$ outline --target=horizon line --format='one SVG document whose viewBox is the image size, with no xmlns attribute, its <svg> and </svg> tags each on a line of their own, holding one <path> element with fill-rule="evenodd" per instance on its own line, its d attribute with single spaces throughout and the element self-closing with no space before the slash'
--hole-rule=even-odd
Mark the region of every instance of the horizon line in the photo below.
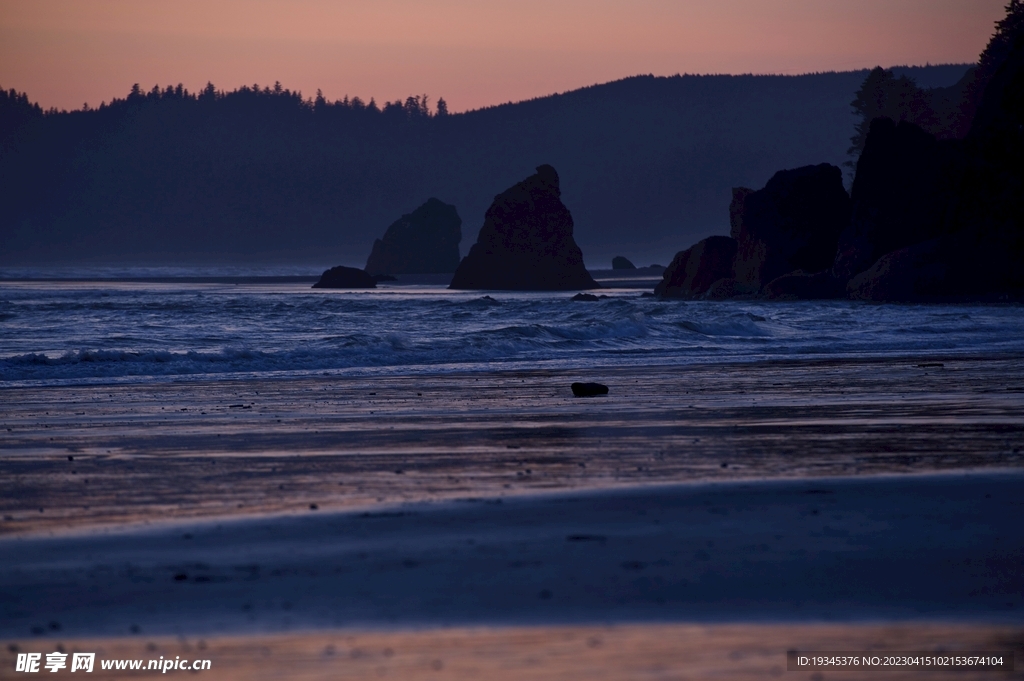
<svg viewBox="0 0 1024 681">
<path fill-rule="evenodd" d="M 622 82 L 637 78 L 669 79 L 676 78 L 770 77 L 791 78 L 870 71 L 881 65 L 844 70 L 830 70 L 793 73 L 768 72 L 718 73 L 678 73 L 667 75 L 656 75 L 652 73 L 639 73 L 619 78 L 518 100 L 512 100 L 459 111 L 451 111 L 449 115 L 463 115 L 502 107 L 528 103 Z M 64 114 L 76 112 L 97 110 L 124 98 L 112 97 L 110 101 L 104 100 L 95 106 L 85 102 L 82 109 L 44 108 L 37 102 L 32 101 L 27 90 L 18 92 L 15 88 L 6 89 L 0 86 L 0 91 L 26 97 L 30 103 L 40 108 L 44 114 Z M 302 91 L 285 88 L 279 81 L 275 81 L 274 86 L 254 84 L 238 84 L 233 90 L 215 89 L 218 94 L 230 94 L 246 88 L 264 91 L 268 89 L 275 90 L 280 85 L 281 91 L 296 95 L 304 102 L 314 102 L 314 97 L 303 97 Z M 898 64 L 882 67 L 887 70 L 900 69 L 976 66 L 975 62 L 960 62 L 913 64 Z M 190 91 L 180 82 L 175 85 L 160 86 L 156 84 L 148 90 L 143 90 L 138 82 L 129 87 L 129 95 L 134 87 L 139 86 L 142 91 L 147 94 L 157 87 L 161 92 L 168 88 L 182 87 L 184 93 L 195 94 L 202 90 Z M 356 95 L 351 98 L 376 103 L 375 96 L 365 100 Z M 335 104 L 349 99 L 347 92 L 343 99 L 327 100 Z M 213 85 L 212 81 L 207 81 L 207 86 Z M 397 101 L 401 102 L 406 99 L 400 97 Z M 385 99 L 384 104 L 391 102 Z M 444 99 L 442 94 L 438 99 Z"/>
</svg>

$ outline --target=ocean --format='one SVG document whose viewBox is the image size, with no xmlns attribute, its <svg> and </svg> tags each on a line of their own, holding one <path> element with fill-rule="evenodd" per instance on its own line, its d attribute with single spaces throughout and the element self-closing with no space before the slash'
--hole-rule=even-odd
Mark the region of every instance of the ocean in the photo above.
<svg viewBox="0 0 1024 681">
<path fill-rule="evenodd" d="M 225 378 L 436 373 L 534 369 L 573 369 L 750 362 L 785 359 L 873 358 L 907 355 L 1012 355 L 1024 352 L 1024 316 L 1021 305 L 903 305 L 832 301 L 800 302 L 662 300 L 645 295 L 658 279 L 624 279 L 622 273 L 594 272 L 604 287 L 596 301 L 576 301 L 572 292 L 451 292 L 441 283 L 383 283 L 375 290 L 313 290 L 310 272 L 285 269 L 257 272 L 234 268 L 80 268 L 72 272 L 4 271 L 0 280 L 0 383 L 6 386 L 147 381 L 186 376 Z"/>
</svg>

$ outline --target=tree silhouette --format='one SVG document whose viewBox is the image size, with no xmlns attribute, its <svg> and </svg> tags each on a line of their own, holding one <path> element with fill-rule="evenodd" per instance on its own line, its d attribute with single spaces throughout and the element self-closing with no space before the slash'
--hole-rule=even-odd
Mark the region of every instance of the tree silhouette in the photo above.
<svg viewBox="0 0 1024 681">
<path fill-rule="evenodd" d="M 134 85 L 125 95 L 86 110 L 42 112 L 18 94 L 22 117 L 2 116 L 0 130 L 8 130 L 0 157 L 0 187 L 4 188 L 5 208 L 0 219 L 0 262 L 171 259 L 234 257 L 300 261 L 330 253 L 364 259 L 376 230 L 425 197 L 438 194 L 464 211 L 471 230 L 492 196 L 518 168 L 535 168 L 538 158 L 556 161 L 567 179 L 567 203 L 590 240 L 621 252 L 624 238 L 646 241 L 686 239 L 722 219 L 730 187 L 751 183 L 802 158 L 841 159 L 847 148 L 849 102 L 867 71 L 799 76 L 641 76 L 534 100 L 454 115 L 443 98 L 413 95 L 386 103 L 350 95 L 334 99 L 314 90 L 309 97 L 276 84 L 251 84 L 226 92 L 207 82 L 197 93 L 177 85 Z M 634 225 L 624 237 L 622 224 Z"/>
<path fill-rule="evenodd" d="M 31 120 L 42 118 L 44 114 L 40 106 L 29 101 L 27 94 L 12 89 L 5 91 L 0 89 L 0 143 L 11 134 Z"/>
<path fill-rule="evenodd" d="M 1009 56 L 1014 46 L 1014 41 L 1024 35 L 1024 3 L 1019 0 L 1010 0 L 1005 9 L 1007 15 L 996 24 L 996 30 L 979 59 L 977 74 L 983 88 Z"/>
<path fill-rule="evenodd" d="M 977 67 L 972 69 L 955 85 L 945 88 L 921 89 L 907 76 L 896 77 L 892 71 L 877 67 L 870 72 L 851 105 L 860 119 L 856 125 L 846 165 L 853 168 L 862 151 L 872 121 L 878 118 L 889 118 L 896 122 L 909 121 L 941 139 L 963 138 L 968 132 L 987 86 L 1010 55 L 1015 43 L 1024 33 L 1024 1 L 1010 0 L 1005 9 L 1006 15 L 996 23 L 996 30 L 979 58 Z"/>
<path fill-rule="evenodd" d="M 896 122 L 907 120 L 927 130 L 935 128 L 939 118 L 931 105 L 925 91 L 918 87 L 913 80 L 905 76 L 896 77 L 891 70 L 875 67 L 868 75 L 851 105 L 860 119 L 855 128 L 855 133 L 851 140 L 852 144 L 848 152 L 852 160 L 846 164 L 853 167 L 863 150 L 872 122 L 878 118 L 889 118 Z"/>
</svg>

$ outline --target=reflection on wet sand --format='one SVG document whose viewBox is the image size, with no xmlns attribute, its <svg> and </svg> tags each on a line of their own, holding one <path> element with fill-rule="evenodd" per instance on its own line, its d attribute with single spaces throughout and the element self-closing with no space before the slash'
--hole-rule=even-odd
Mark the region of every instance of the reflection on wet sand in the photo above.
<svg viewBox="0 0 1024 681">
<path fill-rule="evenodd" d="M 148 384 L 4 387 L 0 471 L 1 534 L 134 521 L 352 507 L 381 503 L 663 482 L 745 478 L 845 475 L 1024 465 L 1024 358 L 913 358 L 881 360 L 784 362 L 601 370 L 599 375 L 552 371 L 341 378 L 155 381 Z M 579 378 L 600 380 L 612 387 L 608 397 L 573 399 L 568 385 Z"/>
</svg>

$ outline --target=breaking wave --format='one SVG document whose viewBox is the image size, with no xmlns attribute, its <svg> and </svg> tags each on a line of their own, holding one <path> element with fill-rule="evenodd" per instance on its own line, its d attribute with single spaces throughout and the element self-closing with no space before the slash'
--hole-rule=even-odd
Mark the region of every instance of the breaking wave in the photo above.
<svg viewBox="0 0 1024 681">
<path fill-rule="evenodd" d="M 611 291 L 599 301 L 576 302 L 567 293 L 468 293 L 428 287 L 351 292 L 312 291 L 303 285 L 251 286 L 195 285 L 66 285 L 50 282 L 7 286 L 0 304 L 0 381 L 102 380 L 157 376 L 339 371 L 485 370 L 528 366 L 578 368 L 627 363 L 663 364 L 750 360 L 798 356 L 865 356 L 956 351 L 1017 352 L 1024 350 L 1024 317 L 1019 306 L 886 306 L 834 301 L 792 303 L 664 301 L 640 295 L 639 291 Z"/>
</svg>

